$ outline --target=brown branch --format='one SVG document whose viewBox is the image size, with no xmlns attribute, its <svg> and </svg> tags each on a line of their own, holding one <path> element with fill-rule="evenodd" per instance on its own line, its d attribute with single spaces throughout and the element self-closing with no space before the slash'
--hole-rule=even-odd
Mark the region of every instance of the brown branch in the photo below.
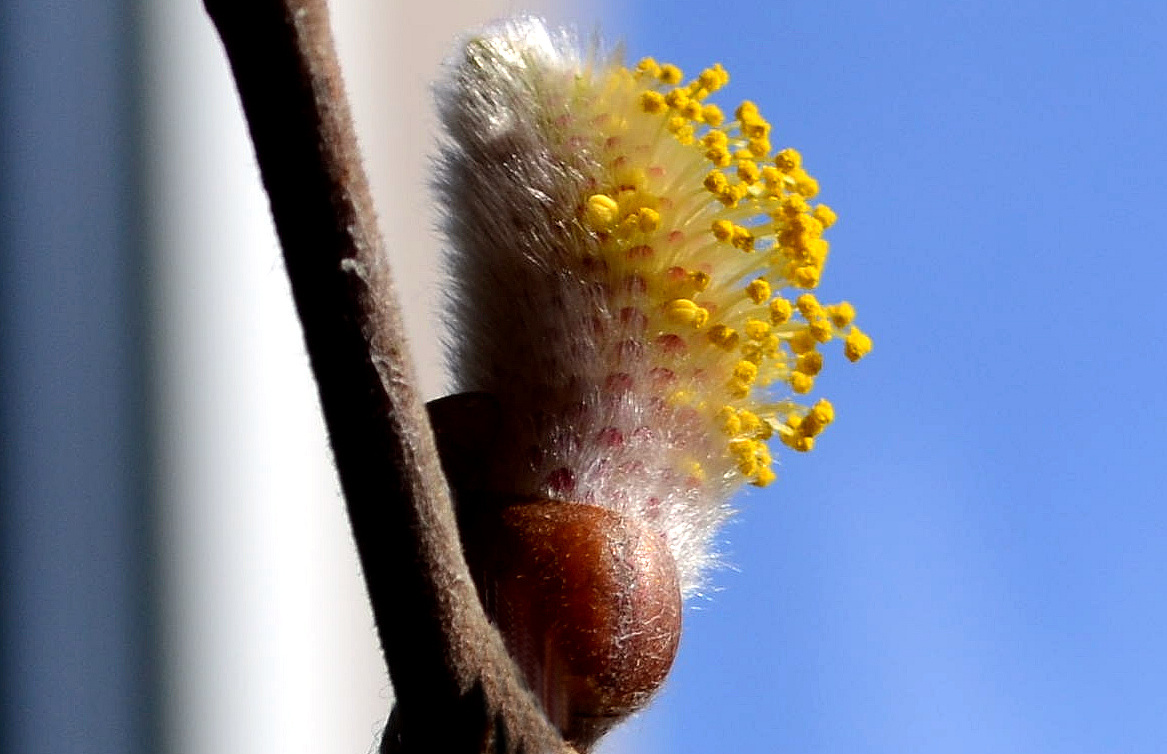
<svg viewBox="0 0 1167 754">
<path fill-rule="evenodd" d="M 566 746 L 539 710 L 481 608 L 462 555 L 454 515 L 429 424 L 419 400 L 386 257 L 357 148 L 323 0 L 205 0 L 231 62 L 274 217 L 314 373 L 381 643 L 398 703 L 382 750 L 397 752 L 561 751 Z"/>
</svg>

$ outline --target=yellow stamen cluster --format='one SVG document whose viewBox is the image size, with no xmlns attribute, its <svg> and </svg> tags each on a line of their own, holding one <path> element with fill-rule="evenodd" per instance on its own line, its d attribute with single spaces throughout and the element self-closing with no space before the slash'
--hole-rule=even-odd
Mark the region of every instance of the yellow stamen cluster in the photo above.
<svg viewBox="0 0 1167 754">
<path fill-rule="evenodd" d="M 656 373 L 674 375 L 681 383 L 668 395 L 668 405 L 688 407 L 724 437 L 725 471 L 763 487 L 775 478 L 766 441 L 776 434 L 787 447 L 807 452 L 835 415 L 831 403 L 822 399 L 809 408 L 772 393 L 771 385 L 782 382 L 795 397 L 811 392 L 824 364 L 819 346 L 840 338 L 845 356 L 854 362 L 872 349 L 871 339 L 852 324 L 856 312 L 848 302 L 824 305 L 808 290 L 818 287 L 830 248 L 822 233 L 836 221 L 835 213 L 826 205 L 812 203 L 819 184 L 803 167 L 801 155 L 793 149 L 773 150 L 771 125 L 752 102 L 742 102 L 728 123 L 722 110 L 705 99 L 729 83 L 727 71 L 717 64 L 686 83 L 679 68 L 646 58 L 632 68 L 610 67 L 582 98 L 594 110 L 589 133 L 602 176 L 581 200 L 578 216 L 581 226 L 595 239 L 596 259 L 588 260 L 591 269 L 602 268 L 614 303 L 645 324 L 645 342 Z M 690 478 L 705 479 L 699 465 Z"/>
</svg>

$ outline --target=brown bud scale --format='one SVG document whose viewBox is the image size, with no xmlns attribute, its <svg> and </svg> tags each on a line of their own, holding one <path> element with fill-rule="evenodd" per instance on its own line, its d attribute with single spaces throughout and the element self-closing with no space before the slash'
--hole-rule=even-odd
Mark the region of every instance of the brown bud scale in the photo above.
<svg viewBox="0 0 1167 754">
<path fill-rule="evenodd" d="M 541 501 L 511 505 L 479 520 L 467 540 L 469 561 L 486 611 L 496 623 L 510 651 L 548 715 L 567 740 L 585 749 L 623 718 L 642 708 L 663 682 L 675 658 L 681 631 L 681 599 L 675 563 L 661 534 L 611 510 L 588 504 Z"/>
</svg>

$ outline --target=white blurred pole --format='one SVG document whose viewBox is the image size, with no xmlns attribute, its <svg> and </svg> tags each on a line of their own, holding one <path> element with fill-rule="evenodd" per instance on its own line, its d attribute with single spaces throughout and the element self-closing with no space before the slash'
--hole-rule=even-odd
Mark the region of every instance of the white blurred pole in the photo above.
<svg viewBox="0 0 1167 754">
<path fill-rule="evenodd" d="M 369 752 L 392 699 L 327 448 L 318 404 L 260 180 L 223 51 L 199 5 L 189 0 L 162 0 L 144 5 L 148 86 L 149 204 L 154 254 L 151 281 L 158 384 L 164 674 L 168 749 L 179 754 Z M 427 399 L 442 390 L 437 322 L 437 218 L 428 201 L 428 161 L 436 139 L 428 86 L 456 34 L 508 11 L 505 2 L 471 0 L 400 3 L 350 0 L 333 4 L 334 29 L 378 206 Z"/>
</svg>

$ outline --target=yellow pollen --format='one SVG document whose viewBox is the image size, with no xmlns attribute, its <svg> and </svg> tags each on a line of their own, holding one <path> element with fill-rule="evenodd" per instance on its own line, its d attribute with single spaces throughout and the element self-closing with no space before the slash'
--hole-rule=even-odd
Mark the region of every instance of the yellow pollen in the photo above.
<svg viewBox="0 0 1167 754">
<path fill-rule="evenodd" d="M 814 378 L 810 375 L 799 371 L 795 371 L 791 373 L 789 382 L 793 391 L 798 394 L 806 394 L 813 388 Z"/>
<path fill-rule="evenodd" d="M 638 64 L 636 70 L 636 74 L 657 78 L 661 74 L 661 69 L 656 60 L 650 57 L 644 57 Z"/>
<path fill-rule="evenodd" d="M 733 372 L 733 379 L 747 383 L 751 383 L 756 379 L 758 370 L 757 365 L 749 361 L 741 360 L 735 366 Z"/>
<path fill-rule="evenodd" d="M 830 341 L 834 335 L 832 323 L 824 317 L 818 317 L 809 321 L 808 326 L 811 335 L 820 343 L 825 343 Z"/>
<path fill-rule="evenodd" d="M 828 425 L 834 421 L 834 410 L 832 404 L 826 399 L 820 399 L 812 408 L 810 415 L 815 416 L 818 422 L 823 426 Z"/>
<path fill-rule="evenodd" d="M 837 215 L 831 208 L 823 204 L 818 204 L 813 211 L 813 216 L 822 224 L 823 228 L 829 228 L 834 225 L 837 220 Z"/>
<path fill-rule="evenodd" d="M 720 424 L 722 432 L 729 437 L 734 437 L 741 433 L 742 429 L 742 422 L 733 407 L 726 405 L 721 408 L 716 417 Z"/>
<path fill-rule="evenodd" d="M 705 178 L 703 184 L 706 189 L 712 193 L 717 194 L 721 194 L 729 185 L 727 177 L 719 170 L 713 170 L 708 173 Z"/>
<path fill-rule="evenodd" d="M 755 413 L 742 409 L 737 415 L 741 424 L 741 432 L 749 435 L 753 435 L 759 432 L 763 425 L 762 421 Z"/>
<path fill-rule="evenodd" d="M 790 338 L 790 347 L 793 352 L 800 355 L 808 352 L 814 350 L 817 344 L 815 339 L 808 329 L 801 329 Z"/>
<path fill-rule="evenodd" d="M 838 304 L 827 307 L 827 311 L 828 315 L 835 327 L 842 329 L 851 324 L 855 317 L 856 313 L 853 306 L 848 302 L 845 301 Z"/>
<path fill-rule="evenodd" d="M 873 344 L 871 338 L 857 328 L 853 326 L 847 335 L 844 341 L 844 354 L 849 360 L 853 362 L 857 361 L 870 352 Z"/>
<path fill-rule="evenodd" d="M 830 249 L 823 233 L 838 220 L 830 206 L 812 203 L 820 188 L 796 149 L 773 150 L 776 130 L 752 101 L 743 101 L 732 113 L 707 100 L 730 80 L 720 63 L 685 81 L 680 69 L 646 57 L 632 68 L 610 67 L 594 88 L 594 108 L 563 124 L 551 117 L 557 141 L 598 167 L 588 175 L 578 223 L 591 232 L 588 255 L 579 269 L 583 283 L 610 294 L 618 322 L 621 365 L 609 373 L 635 383 L 635 390 L 659 390 L 658 398 L 680 408 L 714 438 L 720 456 L 687 455 L 667 462 L 690 483 L 727 480 L 764 487 L 776 479 L 767 442 L 776 433 L 784 446 L 807 452 L 835 417 L 829 401 L 806 399 L 833 353 L 826 345 L 838 339 L 846 359 L 859 360 L 872 349 L 871 339 L 854 325 L 855 308 L 847 301 L 825 306 L 809 291 L 818 288 Z M 591 68 L 571 83 L 571 105 L 588 102 Z M 632 353 L 645 362 L 632 372 Z"/>
<path fill-rule="evenodd" d="M 770 333 L 770 324 L 764 321 L 755 319 L 750 319 L 745 323 L 744 331 L 747 337 L 752 340 L 759 341 L 765 339 Z"/>
<path fill-rule="evenodd" d="M 670 85 L 675 85 L 680 83 L 683 78 L 683 73 L 677 66 L 670 64 L 664 64 L 660 69 L 658 77 L 661 82 Z"/>
<path fill-rule="evenodd" d="M 801 154 L 796 150 L 788 148 L 781 151 L 775 156 L 775 165 L 781 171 L 788 174 L 800 168 L 801 164 Z"/>
<path fill-rule="evenodd" d="M 756 304 L 761 304 L 769 300 L 771 293 L 771 289 L 769 284 L 764 278 L 758 278 L 747 285 L 746 290 L 747 296 Z"/>
<path fill-rule="evenodd" d="M 702 120 L 706 123 L 715 128 L 721 125 L 724 121 L 724 115 L 720 108 L 712 104 L 707 104 L 702 107 Z"/>
<path fill-rule="evenodd" d="M 620 207 L 613 198 L 604 194 L 597 194 L 590 197 L 587 201 L 585 211 L 585 219 L 589 227 L 598 231 L 610 229 L 615 222 Z"/>
<path fill-rule="evenodd" d="M 738 176 L 740 180 L 749 185 L 756 183 L 760 177 L 760 170 L 755 162 L 748 160 L 740 160 L 738 163 Z"/>
<path fill-rule="evenodd" d="M 718 241 L 727 242 L 732 238 L 734 226 L 730 221 L 723 219 L 713 221 L 711 229 L 713 234 Z"/>
<path fill-rule="evenodd" d="M 644 207 L 639 210 L 638 217 L 638 226 L 641 231 L 646 233 L 650 233 L 659 229 L 661 222 L 660 214 L 656 211 L 650 208 Z"/>
<path fill-rule="evenodd" d="M 665 112 L 668 108 L 665 98 L 660 93 L 653 91 L 646 91 L 641 94 L 640 105 L 643 112 L 650 114 L 659 114 Z"/>
<path fill-rule="evenodd" d="M 802 294 L 796 300 L 795 304 L 802 316 L 809 321 L 811 319 L 823 316 L 823 309 L 813 294 Z"/>
<path fill-rule="evenodd" d="M 733 246 L 747 252 L 753 250 L 754 246 L 754 238 L 751 232 L 743 226 L 734 226 L 732 233 L 731 242 Z"/>
<path fill-rule="evenodd" d="M 669 107 L 675 110 L 682 110 L 688 104 L 690 100 L 687 93 L 682 89 L 674 89 L 665 96 L 665 100 Z"/>
<path fill-rule="evenodd" d="M 771 322 L 776 325 L 780 325 L 789 321 L 793 313 L 793 308 L 788 300 L 781 298 L 776 298 L 770 302 L 769 306 Z"/>
<path fill-rule="evenodd" d="M 760 488 L 768 487 L 776 478 L 774 471 L 767 467 L 758 470 L 754 479 L 751 484 Z"/>
<path fill-rule="evenodd" d="M 821 372 L 823 365 L 823 355 L 816 351 L 810 351 L 798 356 L 796 364 L 797 371 L 802 372 L 811 376 L 815 376 Z"/>
<path fill-rule="evenodd" d="M 692 325 L 697 328 L 703 327 L 708 318 L 708 311 L 689 299 L 675 299 L 665 304 L 665 314 L 668 320 L 676 324 Z"/>
<path fill-rule="evenodd" d="M 723 324 L 718 324 L 711 328 L 707 336 L 710 341 L 721 348 L 729 351 L 736 348 L 740 340 L 738 334 L 731 328 Z"/>
</svg>

